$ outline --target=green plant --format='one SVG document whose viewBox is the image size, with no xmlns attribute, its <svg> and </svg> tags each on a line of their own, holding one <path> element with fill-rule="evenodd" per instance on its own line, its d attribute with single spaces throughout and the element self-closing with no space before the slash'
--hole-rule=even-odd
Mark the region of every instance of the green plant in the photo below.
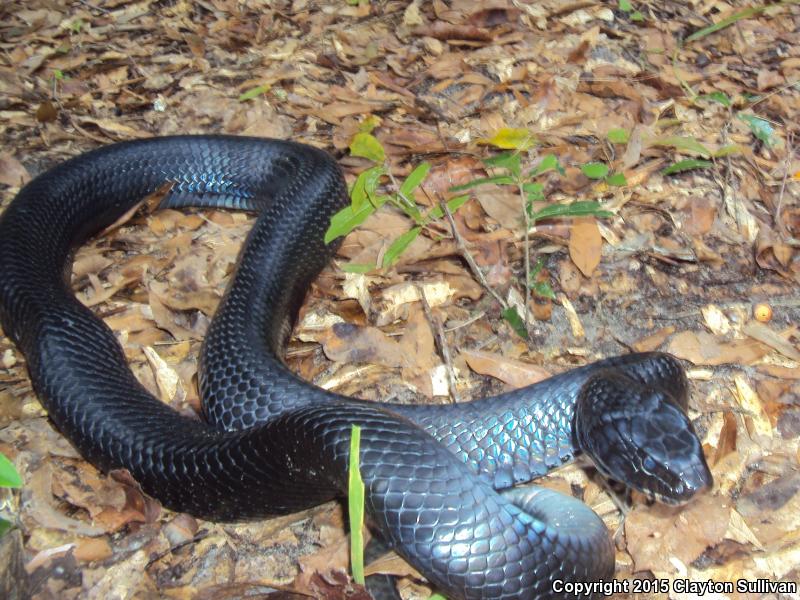
<svg viewBox="0 0 800 600">
<path fill-rule="evenodd" d="M 416 166 L 402 183 L 397 182 L 385 162 L 385 150 L 378 140 L 370 133 L 377 123 L 368 119 L 362 126 L 362 130 L 354 136 L 349 149 L 353 156 L 366 158 L 376 164 L 359 174 L 350 191 L 351 204 L 334 215 L 325 236 L 325 243 L 329 243 L 338 237 L 346 235 L 361 224 L 380 207 L 387 203 L 396 207 L 408 216 L 414 223 L 414 227 L 395 239 L 384 254 L 380 265 L 347 264 L 342 267 L 347 272 L 366 272 L 379 266 L 385 268 L 395 263 L 401 255 L 431 222 L 445 216 L 440 205 L 423 211 L 413 200 L 415 190 L 423 183 L 431 168 L 430 163 L 424 162 Z M 448 209 L 453 213 L 469 199 L 468 194 L 451 198 L 447 202 Z M 391 183 L 391 189 L 385 190 L 385 182 Z"/>
<path fill-rule="evenodd" d="M 365 487 L 360 474 L 359 460 L 360 452 L 360 440 L 361 428 L 354 424 L 351 428 L 351 434 L 348 473 L 348 511 L 350 527 L 350 546 L 351 570 L 354 581 L 360 585 L 365 585 L 364 568 L 364 546 L 363 537 L 364 515 L 364 499 Z"/>
<path fill-rule="evenodd" d="M 0 487 L 5 488 L 20 488 L 22 485 L 22 479 L 12 462 L 4 455 L 0 452 Z M 12 527 L 12 523 L 4 519 L 0 518 L 0 536 L 6 533 Z"/>
<path fill-rule="evenodd" d="M 511 152 L 506 152 L 484 159 L 484 165 L 493 173 L 488 177 L 478 178 L 459 186 L 451 188 L 451 192 L 460 192 L 486 185 L 513 186 L 519 195 L 521 212 L 524 222 L 525 303 L 526 310 L 524 315 L 520 316 L 514 306 L 505 306 L 501 314 L 518 335 L 527 339 L 527 309 L 532 291 L 538 295 L 550 298 L 555 297 L 549 284 L 535 281 L 535 277 L 543 267 L 543 260 L 537 260 L 535 269 L 531 270 L 529 230 L 539 221 L 556 217 L 563 218 L 586 216 L 608 217 L 612 214 L 595 201 L 581 201 L 568 204 L 549 204 L 535 210 L 536 203 L 545 201 L 544 183 L 538 180 L 545 174 L 555 173 L 562 177 L 566 173 L 556 156 L 549 154 L 542 157 L 533 165 L 523 166 L 523 159 L 535 144 L 532 134 L 524 129 L 504 129 L 482 142 L 503 149 L 514 148 Z M 605 179 L 610 185 L 625 185 L 624 174 L 609 175 L 609 168 L 602 163 L 590 163 L 581 170 L 593 179 Z"/>
<path fill-rule="evenodd" d="M 365 585 L 364 566 L 364 548 L 363 537 L 364 515 L 364 499 L 365 487 L 360 474 L 359 458 L 360 454 L 360 440 L 361 428 L 357 425 L 352 425 L 348 469 L 348 515 L 351 533 L 350 551 L 352 576 L 354 581 L 361 585 Z M 448 600 L 445 596 L 435 593 L 430 596 L 428 600 Z"/>
<path fill-rule="evenodd" d="M 633 21 L 643 21 L 644 17 L 640 11 L 636 10 L 630 0 L 619 0 L 618 5 L 620 10 L 628 15 L 629 18 Z"/>
</svg>

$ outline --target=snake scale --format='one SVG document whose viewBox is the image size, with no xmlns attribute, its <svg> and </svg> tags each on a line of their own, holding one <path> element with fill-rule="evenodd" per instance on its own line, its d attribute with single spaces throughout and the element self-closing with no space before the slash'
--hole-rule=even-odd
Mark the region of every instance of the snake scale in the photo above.
<svg viewBox="0 0 800 600">
<path fill-rule="evenodd" d="M 369 520 L 392 546 L 449 598 L 558 598 L 553 581 L 591 582 L 614 575 L 614 548 L 603 522 L 578 500 L 538 487 L 514 488 L 583 453 L 590 457 L 600 472 L 667 502 L 683 503 L 712 482 L 702 449 L 686 415 L 687 385 L 681 365 L 669 355 L 652 353 L 609 358 L 499 396 L 456 405 L 416 406 L 371 403 L 327 392 L 297 378 L 282 361 L 282 352 L 308 287 L 336 249 L 323 241 L 331 216 L 348 202 L 343 175 L 333 159 L 321 150 L 293 142 L 230 136 L 176 136 L 125 142 L 102 147 L 55 166 L 26 185 L 0 217 L 0 324 L 25 356 L 32 384 L 53 422 L 87 459 L 102 469 L 127 468 L 146 491 L 168 507 L 208 519 L 235 520 L 295 512 L 345 494 L 351 425 L 361 425 L 360 469 L 366 488 L 365 509 Z M 209 329 L 201 357 L 200 384 L 207 422 L 178 414 L 148 393 L 132 374 L 113 332 L 73 296 L 70 284 L 71 255 L 77 246 L 167 183 L 173 186 L 161 205 L 228 208 L 255 212 L 259 215 L 241 251 L 236 271 Z"/>
</svg>

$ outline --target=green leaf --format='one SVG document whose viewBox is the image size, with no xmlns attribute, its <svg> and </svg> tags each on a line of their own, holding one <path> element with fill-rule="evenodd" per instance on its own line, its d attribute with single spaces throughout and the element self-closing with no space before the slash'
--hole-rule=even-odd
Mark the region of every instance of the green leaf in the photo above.
<svg viewBox="0 0 800 600">
<path fill-rule="evenodd" d="M 698 159 L 685 159 L 669 166 L 662 171 L 663 175 L 668 175 L 694 169 L 713 167 L 714 163 L 710 161 Z"/>
<path fill-rule="evenodd" d="M 470 196 L 468 195 L 462 195 L 449 199 L 446 204 L 451 214 L 455 213 L 459 208 L 469 200 Z M 439 204 L 428 213 L 426 222 L 429 222 L 434 219 L 438 219 L 444 217 L 444 212 Z"/>
<path fill-rule="evenodd" d="M 713 157 L 718 158 L 736 154 L 742 154 L 742 149 L 739 145 L 735 144 L 729 144 L 719 148 L 718 150 L 713 153 Z"/>
<path fill-rule="evenodd" d="M 481 143 L 488 144 L 503 149 L 510 149 L 527 150 L 535 145 L 536 141 L 532 133 L 528 129 L 503 128 L 498 131 L 490 138 L 477 140 Z"/>
<path fill-rule="evenodd" d="M 732 106 L 732 102 L 728 96 L 724 92 L 716 91 L 711 93 L 698 96 L 698 100 L 706 100 L 716 102 L 728 108 Z"/>
<path fill-rule="evenodd" d="M 359 132 L 367 133 L 371 133 L 380 123 L 380 118 L 374 115 L 368 115 L 359 125 Z"/>
<path fill-rule="evenodd" d="M 527 183 L 523 184 L 523 190 L 526 194 L 529 201 L 536 201 L 544 199 L 544 184 L 537 182 Z"/>
<path fill-rule="evenodd" d="M 528 178 L 533 178 L 546 172 L 552 170 L 557 170 L 562 176 L 565 172 L 563 168 L 560 164 L 557 157 L 551 154 L 549 155 L 545 155 L 540 161 L 528 174 Z"/>
<path fill-rule="evenodd" d="M 568 204 L 552 204 L 541 209 L 532 215 L 533 222 L 534 221 L 557 217 L 575 217 L 586 216 L 609 217 L 614 215 L 610 211 L 604 210 L 599 202 L 595 201 L 579 201 Z"/>
<path fill-rule="evenodd" d="M 367 273 L 375 269 L 375 265 L 371 264 L 346 263 L 340 266 L 342 271 L 350 273 Z"/>
<path fill-rule="evenodd" d="M 609 176 L 606 181 L 609 185 L 614 186 L 627 186 L 627 180 L 624 173 L 616 173 Z"/>
<path fill-rule="evenodd" d="M 410 218 L 419 225 L 423 225 L 425 221 L 420 211 L 416 205 L 410 205 L 403 201 L 398 201 L 395 205 L 399 208 Z"/>
<path fill-rule="evenodd" d="M 679 151 L 695 153 L 706 158 L 711 157 L 711 152 L 693 137 L 671 136 L 654 139 L 650 143 L 655 146 L 670 146 Z"/>
<path fill-rule="evenodd" d="M 270 84 L 262 84 L 262 85 L 249 89 L 242 93 L 238 98 L 239 102 L 243 102 L 251 100 L 269 91 L 271 87 Z"/>
<path fill-rule="evenodd" d="M 447 598 L 443 595 L 438 593 L 434 593 L 429 596 L 428 600 L 447 600 Z"/>
<path fill-rule="evenodd" d="M 357 425 L 352 425 L 351 430 L 348 475 L 348 511 L 351 537 L 350 544 L 351 571 L 355 582 L 362 585 L 365 583 L 363 558 L 364 496 L 365 487 L 360 472 L 360 440 L 361 428 Z"/>
<path fill-rule="evenodd" d="M 745 122 L 749 125 L 751 132 L 760 140 L 769 146 L 773 145 L 774 141 L 773 138 L 774 130 L 768 121 L 754 115 L 738 113 L 739 119 Z"/>
<path fill-rule="evenodd" d="M 12 462 L 4 455 L 0 452 L 0 487 L 11 488 L 18 488 L 22 487 L 22 479 Z"/>
<path fill-rule="evenodd" d="M 721 30 L 739 21 L 761 13 L 767 7 L 751 7 L 727 17 L 712 25 L 704 28 L 687 37 L 683 43 L 687 44 L 711 34 Z"/>
<path fill-rule="evenodd" d="M 520 156 L 518 152 L 510 152 L 508 153 L 504 153 L 491 157 L 487 158 L 482 161 L 486 166 L 506 169 L 516 177 L 519 177 L 521 173 L 521 167 Z"/>
<path fill-rule="evenodd" d="M 533 281 L 537 275 L 541 272 L 544 267 L 544 260 L 540 255 L 537 259 L 536 264 L 531 268 L 529 281 Z"/>
<path fill-rule="evenodd" d="M 530 287 L 533 292 L 538 296 L 550 299 L 551 300 L 555 300 L 556 296 L 552 288 L 548 282 L 534 282 Z"/>
<path fill-rule="evenodd" d="M 517 334 L 524 339 L 528 340 L 528 332 L 522 319 L 514 306 L 511 306 L 502 311 L 502 316 Z"/>
<path fill-rule="evenodd" d="M 423 162 L 412 171 L 400 186 L 400 193 L 408 199 L 412 199 L 412 195 L 414 191 L 424 180 L 427 176 L 431 168 L 431 164 L 427 162 Z"/>
<path fill-rule="evenodd" d="M 350 145 L 350 149 L 351 155 L 365 158 L 380 163 L 384 161 L 385 157 L 385 152 L 383 147 L 379 141 L 372 134 L 361 132 L 355 135 Z"/>
<path fill-rule="evenodd" d="M 398 258 L 418 236 L 423 228 L 418 226 L 401 235 L 392 243 L 383 256 L 382 266 L 387 267 L 393 264 Z"/>
<path fill-rule="evenodd" d="M 631 20 L 634 21 L 639 22 L 644 21 L 644 17 L 642 13 L 641 12 L 637 10 L 638 11 L 633 11 L 630 15 Z"/>
<path fill-rule="evenodd" d="M 589 179 L 603 179 L 609 173 L 609 166 L 600 162 L 591 162 L 581 166 L 581 170 Z"/>
<path fill-rule="evenodd" d="M 376 194 L 380 179 L 386 172 L 385 168 L 381 164 L 366 170 L 359 174 L 355 182 L 351 191 L 351 204 L 354 212 L 359 212 L 368 201 L 376 205 Z"/>
<path fill-rule="evenodd" d="M 620 10 L 627 13 L 627 12 L 631 12 L 633 10 L 633 6 L 630 0 L 619 0 L 619 1 L 618 5 Z"/>
<path fill-rule="evenodd" d="M 623 144 L 628 142 L 630 137 L 630 133 L 628 130 L 620 128 L 615 128 L 607 131 L 607 137 L 610 142 L 619 144 Z"/>
<path fill-rule="evenodd" d="M 453 193 L 464 191 L 478 186 L 487 184 L 506 185 L 513 185 L 516 183 L 514 179 L 507 175 L 499 175 L 497 176 L 483 178 L 479 178 L 462 185 L 452 187 L 448 190 Z"/>
<path fill-rule="evenodd" d="M 360 225 L 381 205 L 385 202 L 385 197 L 381 197 L 377 207 L 370 202 L 364 203 L 358 211 L 354 211 L 352 206 L 347 206 L 332 216 L 329 228 L 326 232 L 324 240 L 325 244 L 329 243 L 340 236 L 344 236 Z"/>
</svg>

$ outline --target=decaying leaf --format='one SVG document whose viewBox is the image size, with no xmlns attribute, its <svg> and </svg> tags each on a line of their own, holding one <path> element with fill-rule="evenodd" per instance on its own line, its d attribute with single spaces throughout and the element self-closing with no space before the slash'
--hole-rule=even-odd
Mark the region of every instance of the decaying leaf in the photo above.
<svg viewBox="0 0 800 600">
<path fill-rule="evenodd" d="M 507 358 L 501 355 L 485 352 L 464 350 L 460 354 L 466 361 L 470 368 L 480 374 L 493 376 L 514 388 L 520 388 L 537 382 L 549 377 L 550 373 L 539 366 Z"/>
<path fill-rule="evenodd" d="M 709 547 L 719 543 L 727 531 L 731 508 L 724 498 L 706 495 L 696 499 L 690 505 L 678 509 L 661 505 L 655 505 L 651 507 L 637 506 L 625 518 L 625 528 L 628 550 L 634 560 L 637 571 L 671 572 L 673 568 L 672 559 L 678 559 L 683 565 L 688 565 Z M 658 524 L 654 528 L 653 521 Z"/>
<path fill-rule="evenodd" d="M 586 277 L 590 277 L 601 260 L 602 238 L 596 221 L 593 217 L 574 218 L 571 228 L 569 250 L 571 259 Z"/>
</svg>

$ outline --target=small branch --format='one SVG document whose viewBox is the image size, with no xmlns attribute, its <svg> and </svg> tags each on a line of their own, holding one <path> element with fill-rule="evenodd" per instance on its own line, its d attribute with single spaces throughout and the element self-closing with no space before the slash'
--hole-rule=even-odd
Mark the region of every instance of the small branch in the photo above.
<svg viewBox="0 0 800 600">
<path fill-rule="evenodd" d="M 458 403 L 461 401 L 456 386 L 456 379 L 449 347 L 442 324 L 434 315 L 432 309 L 427 300 L 423 286 L 417 284 L 416 287 L 421 300 L 424 312 L 433 330 L 437 346 L 445 365 L 449 384 L 450 392 L 453 403 Z"/>
<path fill-rule="evenodd" d="M 460 254 L 465 260 L 479 283 L 491 294 L 504 310 L 509 307 L 507 302 L 490 286 L 480 268 L 475 261 L 468 249 L 465 241 L 459 232 L 452 214 L 445 201 L 441 201 L 440 205 L 450 224 L 452 234 L 457 245 Z"/>
</svg>

